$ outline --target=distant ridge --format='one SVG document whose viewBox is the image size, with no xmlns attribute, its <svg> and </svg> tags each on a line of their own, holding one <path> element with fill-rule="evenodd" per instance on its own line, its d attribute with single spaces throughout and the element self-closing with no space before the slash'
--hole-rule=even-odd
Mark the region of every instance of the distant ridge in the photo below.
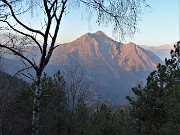
<svg viewBox="0 0 180 135">
<path fill-rule="evenodd" d="M 164 61 L 166 57 L 167 58 L 170 58 L 171 57 L 170 52 L 173 48 L 174 50 L 174 44 L 176 43 L 171 43 L 173 44 L 167 44 L 156 46 L 145 46 L 147 45 L 140 46 L 145 49 L 153 52 L 154 53 Z"/>
</svg>

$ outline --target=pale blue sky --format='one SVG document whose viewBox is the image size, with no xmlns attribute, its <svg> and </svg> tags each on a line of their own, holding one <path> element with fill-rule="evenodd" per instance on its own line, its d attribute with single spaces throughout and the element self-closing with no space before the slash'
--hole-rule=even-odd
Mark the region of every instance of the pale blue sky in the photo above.
<svg viewBox="0 0 180 135">
<path fill-rule="evenodd" d="M 180 20 L 180 1 L 178 0 L 147 0 L 147 2 L 151 7 L 151 9 L 144 13 L 140 22 L 139 23 L 139 27 L 140 31 L 134 35 L 133 39 L 128 38 L 127 37 L 125 41 L 122 42 L 130 42 L 128 41 L 134 42 L 139 45 L 159 45 L 172 43 L 177 42 L 180 38 L 180 30 L 179 26 Z M 98 27 L 95 23 L 88 23 L 87 19 L 82 19 L 82 15 L 76 12 L 72 12 L 65 16 L 62 22 L 60 29 L 58 40 L 59 43 L 69 42 L 74 40 L 84 34 L 88 32 L 92 33 L 101 30 L 109 36 L 113 38 L 112 32 L 111 28 Z M 118 40 L 117 37 L 116 40 Z"/>
<path fill-rule="evenodd" d="M 160 45 L 174 43 L 180 40 L 180 0 L 146 0 L 147 2 L 151 7 L 151 9 L 148 9 L 143 15 L 140 22 L 138 27 L 140 30 L 139 32 L 135 34 L 133 38 L 126 38 L 126 40 L 121 42 L 133 42 L 139 45 Z M 74 10 L 75 11 L 71 12 L 65 16 L 64 17 L 61 23 L 59 34 L 57 40 L 58 43 L 61 43 L 70 42 L 76 39 L 82 35 L 88 32 L 92 33 L 97 31 L 100 30 L 102 31 L 110 37 L 118 41 L 120 40 L 114 36 L 113 36 L 111 27 L 107 28 L 103 27 L 100 27 L 92 21 L 93 22 L 89 22 L 85 19 L 83 19 L 81 13 L 79 13 Z M 27 15 L 22 14 L 24 15 L 20 18 L 23 22 L 30 22 L 32 27 L 35 27 L 39 29 L 41 23 L 38 18 L 38 14 L 36 17 L 36 12 L 35 13 L 35 17 L 33 20 L 29 20 L 29 14 Z"/>
</svg>

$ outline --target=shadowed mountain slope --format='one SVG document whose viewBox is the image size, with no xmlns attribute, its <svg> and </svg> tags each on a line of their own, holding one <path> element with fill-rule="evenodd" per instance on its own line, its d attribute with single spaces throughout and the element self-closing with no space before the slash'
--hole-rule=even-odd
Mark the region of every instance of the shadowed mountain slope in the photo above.
<svg viewBox="0 0 180 135">
<path fill-rule="evenodd" d="M 52 57 L 50 61 L 45 70 L 47 74 L 52 75 L 57 72 L 58 69 L 64 70 L 64 65 L 71 63 L 73 61 L 80 63 L 86 70 L 86 77 L 94 82 L 94 85 L 99 88 L 98 93 L 104 101 L 116 103 L 122 103 L 126 102 L 124 97 L 131 94 L 131 88 L 138 83 L 143 84 L 149 73 L 155 69 L 157 64 L 162 62 L 160 58 L 152 52 L 144 49 L 134 43 L 125 44 L 115 41 L 100 31 L 95 32 L 97 33 L 87 33 L 74 41 L 69 43 L 62 44 L 54 50 Z M 12 59 L 9 56 L 7 60 L 6 58 L 3 65 L 6 65 L 6 69 L 12 73 L 15 73 L 15 69 L 18 69 L 25 66 L 20 60 Z M 31 46 L 27 46 L 25 49 L 26 53 L 25 54 L 28 58 L 36 61 L 39 56 L 38 47 Z M 32 73 L 32 69 L 28 71 Z"/>
<path fill-rule="evenodd" d="M 65 63 L 69 63 L 69 60 L 79 61 L 85 68 L 87 71 L 87 76 L 93 80 L 98 87 L 103 90 L 99 93 L 102 94 L 103 98 L 108 99 L 109 102 L 115 102 L 124 101 L 124 97 L 128 94 L 130 94 L 130 89 L 138 83 L 143 83 L 148 74 L 155 69 L 158 63 L 162 63 L 161 59 L 151 52 L 142 48 L 139 46 L 133 43 L 124 44 L 113 40 L 103 33 L 103 32 L 99 31 L 95 33 L 88 33 L 82 36 L 74 41 L 69 43 L 61 44 L 54 52 L 50 62 L 51 64 L 60 65 L 64 65 Z"/>
</svg>

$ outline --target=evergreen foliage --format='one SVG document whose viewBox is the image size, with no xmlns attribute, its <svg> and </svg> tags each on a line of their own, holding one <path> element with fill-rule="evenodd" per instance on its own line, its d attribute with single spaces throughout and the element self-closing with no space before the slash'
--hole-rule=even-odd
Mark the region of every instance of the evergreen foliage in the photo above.
<svg viewBox="0 0 180 135">
<path fill-rule="evenodd" d="M 129 108 L 126 106 L 115 106 L 104 104 L 95 104 L 89 101 L 87 102 L 83 96 L 75 95 L 69 96 L 69 90 L 73 90 L 69 88 L 68 83 L 66 83 L 63 76 L 59 70 L 53 77 L 46 76 L 45 72 L 42 78 L 42 88 L 43 94 L 41 98 L 41 110 L 39 124 L 39 135 L 60 135 L 58 134 L 67 135 L 180 135 L 180 62 L 180 41 L 174 47 L 176 48 L 171 51 L 171 59 L 165 61 L 165 65 L 159 64 L 156 71 L 151 72 L 147 79 L 147 83 L 145 87 L 138 85 L 132 89 L 135 95 L 134 97 L 126 96 L 130 104 Z M 35 84 L 29 84 L 22 80 L 2 72 L 0 72 L 0 135 L 26 135 L 31 134 L 31 118 L 33 102 L 33 93 L 35 89 Z M 75 98 L 79 102 L 70 103 L 71 99 L 67 98 Z M 80 86 L 78 90 L 84 89 L 84 86 Z M 73 108 L 69 106 L 73 103 Z"/>
<path fill-rule="evenodd" d="M 167 60 L 166 58 L 165 63 L 165 65 L 163 65 L 159 64 L 156 71 L 152 72 L 147 79 L 147 83 L 145 87 L 143 88 L 139 85 L 132 89 L 132 90 L 135 95 L 135 97 L 131 97 L 127 96 L 127 98 L 131 106 L 130 107 L 130 114 L 133 120 L 133 124 L 134 128 L 138 134 L 149 135 L 160 135 L 158 134 L 176 135 L 180 134 L 180 98 L 180 63 L 179 65 L 180 59 L 180 42 L 176 42 L 178 43 L 174 46 L 175 49 L 171 51 L 171 59 Z"/>
</svg>

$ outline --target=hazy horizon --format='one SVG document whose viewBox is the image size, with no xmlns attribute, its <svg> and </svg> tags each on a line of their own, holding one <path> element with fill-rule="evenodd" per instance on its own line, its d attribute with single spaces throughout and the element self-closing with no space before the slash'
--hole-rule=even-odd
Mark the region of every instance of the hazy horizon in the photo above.
<svg viewBox="0 0 180 135">
<path fill-rule="evenodd" d="M 179 0 L 166 0 L 162 1 L 152 0 L 146 0 L 150 7 L 145 10 L 140 21 L 139 20 L 138 27 L 139 31 L 131 38 L 129 37 L 125 37 L 125 40 L 121 40 L 117 34 L 115 36 L 112 32 L 112 26 L 103 27 L 99 27 L 95 22 L 93 18 L 92 17 L 92 21 L 88 21 L 82 14 L 75 9 L 63 16 L 63 18 L 61 22 L 59 33 L 56 42 L 61 44 L 62 43 L 72 42 L 81 36 L 89 32 L 93 33 L 97 31 L 102 31 L 108 36 L 113 39 L 117 41 L 120 41 L 124 43 L 132 42 L 137 44 L 138 45 L 159 46 L 159 45 L 170 44 L 177 42 L 180 38 L 180 28 L 179 24 L 180 20 L 180 4 Z M 37 21 L 39 22 L 35 21 L 42 17 L 41 14 L 35 13 L 34 18 L 32 18 L 32 15 L 28 14 L 25 16 L 20 16 L 20 20 L 31 25 L 31 27 L 37 28 L 41 28 L 41 20 Z M 40 40 L 42 38 L 36 37 Z"/>
</svg>

